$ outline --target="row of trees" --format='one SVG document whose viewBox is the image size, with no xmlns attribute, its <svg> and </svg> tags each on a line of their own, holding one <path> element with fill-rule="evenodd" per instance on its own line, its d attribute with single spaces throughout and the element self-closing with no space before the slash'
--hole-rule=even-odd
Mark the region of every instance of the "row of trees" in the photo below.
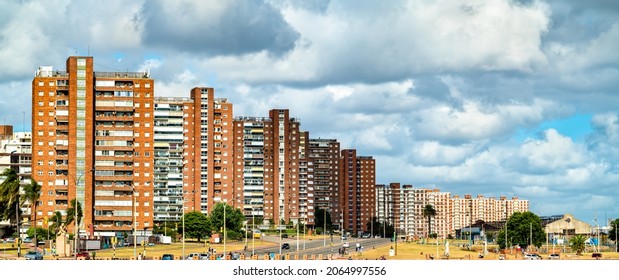
<svg viewBox="0 0 619 280">
<path fill-rule="evenodd" d="M 184 216 L 184 228 L 185 232 L 182 232 L 182 227 L 179 228 L 180 233 L 184 233 L 186 238 L 196 238 L 199 242 L 203 239 L 210 238 L 213 233 L 223 233 L 225 224 L 225 230 L 228 239 L 241 239 L 243 236 L 243 227 L 245 218 L 240 209 L 236 209 L 229 205 L 221 202 L 216 204 L 210 214 L 206 215 L 198 211 L 187 212 Z"/>
<path fill-rule="evenodd" d="M 20 191 L 20 180 L 17 172 L 13 169 L 5 169 L 1 175 L 4 179 L 0 186 L 0 219 L 7 220 L 12 224 L 21 225 L 22 207 L 29 203 L 32 208 L 31 227 L 28 231 L 28 235 L 33 234 L 35 245 L 38 238 L 46 235 L 40 235 L 43 232 L 47 233 L 45 229 L 37 228 L 34 221 L 38 221 L 41 217 L 37 217 L 37 211 L 38 201 L 41 195 L 41 187 L 36 181 L 31 179 L 29 184 L 23 185 L 23 195 Z M 54 238 L 62 226 L 66 226 L 76 221 L 79 223 L 83 216 L 81 204 L 74 199 L 67 210 L 67 214 L 64 220 L 61 212 L 56 211 L 53 216 L 44 218 L 48 225 L 48 231 L 54 233 Z M 17 232 L 14 232 L 15 237 L 19 237 Z"/>
</svg>

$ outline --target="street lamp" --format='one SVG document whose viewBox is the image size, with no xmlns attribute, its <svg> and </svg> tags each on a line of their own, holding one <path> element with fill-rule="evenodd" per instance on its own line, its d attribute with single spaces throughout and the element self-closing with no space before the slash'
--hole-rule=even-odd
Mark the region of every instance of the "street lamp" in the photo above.
<svg viewBox="0 0 619 280">
<path fill-rule="evenodd" d="M 74 256 L 77 256 L 77 248 L 79 245 L 79 224 L 77 215 L 78 211 L 78 207 L 77 192 L 79 184 L 80 179 L 86 174 L 95 171 L 95 168 L 92 168 L 92 169 L 86 172 L 84 172 L 78 176 L 75 182 L 75 187 L 76 191 L 75 195 L 75 199 L 74 220 L 75 225 L 74 230 L 74 242 L 75 240 L 74 249 Z M 69 175 L 68 172 L 67 175 Z"/>
<path fill-rule="evenodd" d="M 132 209 L 133 207 L 132 216 L 132 230 L 133 236 L 134 254 L 134 258 L 138 259 L 137 258 L 137 243 L 136 224 L 136 208 L 137 204 L 136 200 L 135 189 L 132 185 L 129 185 L 131 189 L 132 193 Z"/>
<path fill-rule="evenodd" d="M 185 229 L 185 196 L 189 194 L 193 194 L 195 191 L 190 192 L 192 193 L 186 193 L 186 194 L 182 196 L 182 215 L 181 220 L 182 218 L 182 232 L 183 230 L 182 239 L 182 260 L 185 260 L 185 234 L 186 236 Z"/>
<path fill-rule="evenodd" d="M 225 201 L 224 202 L 224 213 L 223 218 L 224 216 L 223 225 L 223 240 L 224 244 L 223 249 L 224 258 L 225 260 L 226 252 L 226 217 L 226 207 L 227 205 Z"/>
<path fill-rule="evenodd" d="M 255 253 L 255 211 L 253 207 L 252 210 L 252 257 Z"/>
</svg>

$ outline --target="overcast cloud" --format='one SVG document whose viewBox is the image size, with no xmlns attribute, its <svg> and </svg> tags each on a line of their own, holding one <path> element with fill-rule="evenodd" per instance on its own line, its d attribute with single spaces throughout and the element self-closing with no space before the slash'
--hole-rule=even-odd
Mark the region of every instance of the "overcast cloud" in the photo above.
<svg viewBox="0 0 619 280">
<path fill-rule="evenodd" d="M 228 98 L 234 105 L 235 115 L 266 116 L 271 108 L 288 108 L 313 138 L 337 138 L 344 148 L 358 149 L 358 154 L 376 157 L 378 184 L 397 182 L 423 187 L 435 187 L 458 195 L 515 196 L 530 200 L 531 210 L 540 216 L 570 213 L 587 222 L 619 217 L 619 53 L 619 5 L 614 1 L 513 0 L 423 1 L 300 1 L 86 1 L 54 0 L 46 1 L 7 1 L 0 12 L 0 122 L 14 125 L 17 130 L 30 129 L 32 75 L 38 66 L 49 65 L 62 70 L 69 55 L 93 55 L 96 71 L 150 71 L 156 82 L 156 96 L 187 96 L 191 88 L 198 86 L 215 87 L 216 96 Z"/>
</svg>

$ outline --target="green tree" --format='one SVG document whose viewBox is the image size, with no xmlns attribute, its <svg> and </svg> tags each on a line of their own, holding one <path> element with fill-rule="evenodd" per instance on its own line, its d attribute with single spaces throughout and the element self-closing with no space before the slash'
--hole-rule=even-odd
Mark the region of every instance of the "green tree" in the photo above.
<svg viewBox="0 0 619 280">
<path fill-rule="evenodd" d="M 584 236 L 579 234 L 571 238 L 569 242 L 570 242 L 570 246 L 572 249 L 572 250 L 576 251 L 577 255 L 581 255 L 585 248 L 585 243 L 587 238 Z"/>
<path fill-rule="evenodd" d="M 0 220 L 8 220 L 11 222 L 17 222 L 17 211 L 20 211 L 18 206 L 20 202 L 20 193 L 19 195 L 20 187 L 20 182 L 19 177 L 14 169 L 6 168 L 0 176 L 4 177 L 4 181 L 0 185 Z"/>
<path fill-rule="evenodd" d="M 382 235 L 382 231 L 380 231 L 381 225 L 381 223 L 379 222 L 377 217 L 372 217 L 372 219 L 371 221 L 366 223 L 366 228 L 367 232 L 373 233 L 373 235 L 378 235 L 380 232 Z"/>
<path fill-rule="evenodd" d="M 615 250 L 616 252 L 619 248 L 618 244 L 617 243 L 617 227 L 619 224 L 619 218 L 612 221 L 611 222 L 612 229 L 609 231 L 608 237 L 615 242 L 615 246 L 616 246 Z"/>
<path fill-rule="evenodd" d="M 436 211 L 432 205 L 428 204 L 424 207 L 424 208 L 422 212 L 423 216 L 427 218 L 428 220 L 428 236 L 432 233 L 431 226 L 431 220 L 435 215 L 436 217 Z"/>
<path fill-rule="evenodd" d="M 325 209 L 320 208 L 316 210 L 315 215 L 315 227 L 317 228 L 321 228 L 325 227 L 325 215 L 326 217 L 326 229 L 323 229 L 323 231 L 329 231 L 332 229 L 332 225 L 331 216 L 328 210 L 327 212 L 326 209 Z"/>
<path fill-rule="evenodd" d="M 69 208 L 67 208 L 67 212 L 65 223 L 67 225 L 73 222 L 76 227 L 80 224 L 83 214 L 81 203 L 75 199 L 72 199 Z"/>
<path fill-rule="evenodd" d="M 65 222 L 61 213 L 62 212 L 56 211 L 48 220 L 49 227 L 49 231 L 53 233 L 54 239 L 58 234 L 60 229 L 63 225 L 66 226 Z"/>
<path fill-rule="evenodd" d="M 215 231 L 222 232 L 223 228 L 224 220 L 224 208 L 225 210 L 225 216 L 226 230 L 229 230 L 239 232 L 244 225 L 245 217 L 240 209 L 236 209 L 229 205 L 225 203 L 220 202 L 215 205 L 209 216 L 211 220 L 212 229 Z"/>
<path fill-rule="evenodd" d="M 31 227 L 36 229 L 37 213 L 37 209 L 38 201 L 41 195 L 41 186 L 33 179 L 31 179 L 29 184 L 24 186 L 24 196 L 25 200 L 21 202 L 24 203 L 26 200 L 30 202 L 31 206 L 33 209 L 33 214 Z M 34 241 L 35 247 L 38 247 L 37 232 L 38 231 L 34 230 Z"/>
<path fill-rule="evenodd" d="M 546 240 L 546 235 L 541 224 L 541 218 L 528 210 L 527 212 L 514 212 L 509 218 L 507 222 L 507 242 L 512 246 L 516 244 L 522 248 L 526 248 L 530 242 L 531 236 L 532 238 L 531 244 L 539 248 Z M 502 228 L 499 232 L 497 238 L 497 243 L 501 249 L 505 248 L 505 228 Z"/>
<path fill-rule="evenodd" d="M 203 238 L 207 238 L 211 236 L 211 222 L 209 218 L 205 215 L 199 211 L 193 211 L 184 214 L 183 218 L 185 221 L 185 232 L 182 234 L 186 234 L 186 238 L 197 238 L 199 243 Z M 178 229 L 182 231 L 182 227 Z"/>
<path fill-rule="evenodd" d="M 26 232 L 27 236 L 31 238 L 34 238 L 34 236 L 39 236 L 41 240 L 42 239 L 45 239 L 49 232 L 47 229 L 40 227 L 36 227 L 36 231 L 35 232 L 35 228 L 30 227 Z"/>
</svg>

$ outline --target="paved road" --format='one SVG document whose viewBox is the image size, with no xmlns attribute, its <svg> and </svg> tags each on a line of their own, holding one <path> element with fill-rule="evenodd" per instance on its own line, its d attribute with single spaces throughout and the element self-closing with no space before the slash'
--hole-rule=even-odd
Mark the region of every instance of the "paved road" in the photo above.
<svg viewBox="0 0 619 280">
<path fill-rule="evenodd" d="M 390 242 L 390 238 L 370 238 L 366 239 L 360 238 L 349 238 L 345 241 L 342 241 L 340 237 L 334 237 L 331 243 L 331 238 L 306 240 L 293 238 L 285 238 L 280 241 L 278 236 L 265 236 L 264 240 L 276 243 L 277 245 L 266 247 L 255 248 L 254 252 L 259 255 L 271 253 L 280 254 L 289 254 L 293 256 L 298 254 L 298 256 L 315 254 L 316 255 L 321 254 L 325 255 L 330 254 L 338 254 L 339 249 L 343 247 L 343 242 L 348 242 L 349 246 L 347 249 L 347 254 L 354 254 L 356 243 L 359 243 L 365 250 L 372 249 L 372 247 L 380 246 Z M 248 244 L 248 250 L 245 252 L 247 256 L 251 255 L 252 249 L 251 240 Z M 287 242 L 290 246 L 290 249 L 279 249 L 282 247 L 278 244 L 282 244 Z M 259 240 L 255 240 L 257 246 L 261 246 Z"/>
</svg>

